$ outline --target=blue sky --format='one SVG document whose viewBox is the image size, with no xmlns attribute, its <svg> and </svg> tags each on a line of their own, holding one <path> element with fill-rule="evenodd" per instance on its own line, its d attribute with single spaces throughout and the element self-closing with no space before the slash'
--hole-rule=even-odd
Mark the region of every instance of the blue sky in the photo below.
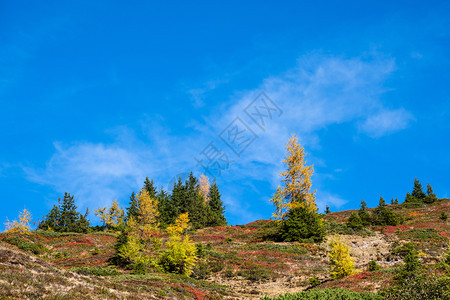
<svg viewBox="0 0 450 300">
<path fill-rule="evenodd" d="M 0 1 L 0 174 L 1 222 L 16 218 L 19 211 L 26 207 L 37 222 L 66 191 L 72 193 L 80 210 L 97 208 L 117 199 L 125 207 L 131 191 L 138 191 L 147 175 L 166 190 L 174 176 L 192 171 L 197 175 L 206 172 L 196 161 L 207 162 L 205 153 L 216 154 L 207 167 L 216 178 L 226 206 L 226 216 L 231 224 L 241 224 L 271 216 L 273 209 L 269 200 L 279 182 L 278 174 L 283 168 L 284 147 L 290 135 L 295 132 L 308 154 L 308 163 L 315 164 L 313 182 L 320 211 L 328 204 L 332 211 L 357 208 L 362 198 L 375 207 L 380 197 L 403 199 L 417 177 L 425 184 L 430 181 L 438 197 L 449 197 L 450 75 L 450 4 L 445 2 L 378 1 L 370 4 L 357 1 L 272 2 L 268 1 L 215 3 L 202 1 L 152 3 L 148 2 L 90 1 Z M 232 140 L 233 128 L 248 135 Z M 267 117 L 259 118 L 251 113 L 255 106 Z M 221 173 L 217 173 L 217 157 L 221 158 Z"/>
</svg>

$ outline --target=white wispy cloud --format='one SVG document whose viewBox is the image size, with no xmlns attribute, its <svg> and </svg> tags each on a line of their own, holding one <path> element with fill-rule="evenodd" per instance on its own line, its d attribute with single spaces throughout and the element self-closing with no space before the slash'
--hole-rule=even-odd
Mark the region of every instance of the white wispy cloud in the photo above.
<svg viewBox="0 0 450 300">
<path fill-rule="evenodd" d="M 130 192 L 140 187 L 146 176 L 153 178 L 159 184 L 167 184 L 174 175 L 195 169 L 195 157 L 211 141 L 218 141 L 217 135 L 236 117 L 240 117 L 253 127 L 259 138 L 245 150 L 240 157 L 230 155 L 233 162 L 229 170 L 225 170 L 221 179 L 221 189 L 228 213 L 243 221 L 259 217 L 257 206 L 261 205 L 260 200 L 267 206 L 267 196 L 249 201 L 243 200 L 245 189 L 251 188 L 249 181 L 269 182 L 274 189 L 279 182 L 278 173 L 283 167 L 281 161 L 284 156 L 284 147 L 291 133 L 297 133 L 302 145 L 309 149 L 321 148 L 319 130 L 334 124 L 351 123 L 355 125 L 355 134 L 363 133 L 373 137 L 379 137 L 406 128 L 413 118 L 412 114 L 402 108 L 386 109 L 379 97 L 388 90 L 383 84 L 395 69 L 394 59 L 375 56 L 367 59 L 359 58 L 348 59 L 330 56 L 308 55 L 299 59 L 296 67 L 281 74 L 267 78 L 257 87 L 249 91 L 237 92 L 228 103 L 221 104 L 221 110 L 200 121 L 195 127 L 199 131 L 188 136 L 170 133 L 162 116 L 149 116 L 142 118 L 141 127 L 145 137 L 137 138 L 130 128 L 120 127 L 108 132 L 116 137 L 113 143 L 76 142 L 71 144 L 55 143 L 55 152 L 43 169 L 25 168 L 29 181 L 52 186 L 59 192 L 69 191 L 76 194 L 82 206 L 96 207 L 107 204 L 113 199 L 126 199 Z M 283 111 L 281 116 L 268 121 L 264 132 L 254 126 L 242 110 L 261 92 L 265 92 Z M 343 205 L 346 201 L 331 191 L 324 189 L 321 180 L 324 176 L 316 176 L 315 187 L 319 190 L 317 196 L 319 208 L 323 209 L 326 204 L 336 207 Z M 308 163 L 326 165 L 325 161 L 309 153 Z M 223 150 L 228 149 L 222 144 Z"/>
<path fill-rule="evenodd" d="M 409 112 L 402 108 L 392 110 L 384 109 L 371 115 L 359 126 L 360 130 L 364 132 L 371 137 L 376 138 L 390 134 L 407 128 L 410 126 L 411 122 L 415 120 L 414 116 Z"/>
</svg>

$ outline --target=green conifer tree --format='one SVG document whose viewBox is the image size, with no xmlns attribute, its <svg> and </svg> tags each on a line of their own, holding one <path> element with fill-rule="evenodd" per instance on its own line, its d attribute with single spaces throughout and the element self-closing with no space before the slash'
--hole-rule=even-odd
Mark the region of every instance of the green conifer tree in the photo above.
<svg viewBox="0 0 450 300">
<path fill-rule="evenodd" d="M 348 227 L 355 229 L 362 229 L 364 226 L 362 221 L 358 213 L 354 212 L 352 212 L 346 224 L 347 224 Z"/>
<path fill-rule="evenodd" d="M 138 204 L 135 193 L 133 191 L 130 197 L 129 206 L 127 209 L 126 217 L 125 218 L 125 222 L 126 222 L 132 217 L 136 219 L 137 218 L 139 209 Z"/>
<path fill-rule="evenodd" d="M 422 202 L 423 202 L 424 199 L 426 195 L 425 194 L 422 189 L 422 185 L 421 184 L 417 178 L 415 178 L 414 182 L 414 186 L 413 190 L 411 194 L 413 197 L 417 199 L 417 201 Z"/>
<path fill-rule="evenodd" d="M 144 187 L 148 192 L 150 196 L 150 197 L 155 198 L 157 193 L 157 192 L 153 179 L 149 180 L 149 179 L 147 176 L 144 182 Z"/>
<path fill-rule="evenodd" d="M 372 218 L 370 214 L 367 209 L 367 205 L 365 201 L 363 199 L 361 202 L 361 207 L 358 212 L 358 214 L 360 218 L 363 225 L 363 226 L 367 226 L 371 224 L 372 222 Z"/>
<path fill-rule="evenodd" d="M 207 222 L 207 214 L 208 214 L 200 188 L 197 178 L 191 172 L 188 179 L 186 181 L 187 205 L 187 210 L 191 219 L 192 228 L 197 229 L 205 227 Z"/>
<path fill-rule="evenodd" d="M 161 188 L 157 194 L 156 197 L 158 201 L 159 218 L 160 226 L 163 228 L 165 228 L 174 222 L 177 216 L 177 209 L 174 204 L 172 198 L 167 192 L 166 193 L 162 187 Z"/>
<path fill-rule="evenodd" d="M 438 199 L 436 195 L 435 195 L 431 186 L 428 182 L 427 185 L 427 194 L 423 201 L 426 203 L 430 204 L 436 202 Z"/>
<path fill-rule="evenodd" d="M 218 188 L 217 183 L 214 181 L 210 188 L 208 206 L 210 211 L 209 215 L 208 226 L 226 226 L 227 224 L 226 217 L 225 219 L 224 212 L 225 208 L 221 199 L 221 195 Z"/>
</svg>

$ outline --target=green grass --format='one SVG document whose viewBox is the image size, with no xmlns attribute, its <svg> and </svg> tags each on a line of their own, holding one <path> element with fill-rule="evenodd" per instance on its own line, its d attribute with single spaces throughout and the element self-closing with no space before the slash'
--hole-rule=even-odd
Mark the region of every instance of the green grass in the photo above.
<svg viewBox="0 0 450 300">
<path fill-rule="evenodd" d="M 98 267 L 79 267 L 71 268 L 70 271 L 72 271 L 82 275 L 101 276 L 110 276 L 117 275 L 121 274 L 121 272 L 115 269 L 110 268 L 106 268 L 97 266 Z"/>
<path fill-rule="evenodd" d="M 380 300 L 384 298 L 378 294 L 368 293 L 359 293 L 351 290 L 343 289 L 331 289 L 329 288 L 327 289 L 305 291 L 293 294 L 287 294 L 281 295 L 277 297 L 271 298 L 266 296 L 260 299 L 262 300 Z"/>
<path fill-rule="evenodd" d="M 401 233 L 400 235 L 401 237 L 413 240 L 420 241 L 429 241 L 434 240 L 443 241 L 447 241 L 448 239 L 438 234 L 436 229 L 432 228 L 425 228 L 421 229 L 414 229 L 407 231 Z"/>
</svg>

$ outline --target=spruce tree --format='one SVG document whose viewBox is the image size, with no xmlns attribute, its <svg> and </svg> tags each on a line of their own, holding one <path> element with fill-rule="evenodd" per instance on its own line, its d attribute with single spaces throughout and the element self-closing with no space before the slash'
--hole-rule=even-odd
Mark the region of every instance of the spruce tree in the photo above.
<svg viewBox="0 0 450 300">
<path fill-rule="evenodd" d="M 135 193 L 133 191 L 130 197 L 129 207 L 127 209 L 127 213 L 125 218 L 125 222 L 126 222 L 131 218 L 129 217 L 137 218 L 139 209 L 138 204 Z"/>
<path fill-rule="evenodd" d="M 90 226 L 89 221 L 87 218 L 88 210 L 87 210 L 85 215 L 80 214 L 77 210 L 74 200 L 74 196 L 72 196 L 66 192 L 63 199 L 58 198 L 59 205 L 54 205 L 52 209 L 42 222 L 39 225 L 39 229 L 50 230 L 61 232 L 87 232 Z"/>
<path fill-rule="evenodd" d="M 330 208 L 327 204 L 326 207 L 325 214 L 327 214 L 331 213 Z"/>
<path fill-rule="evenodd" d="M 207 210 L 204 201 L 197 178 L 191 172 L 188 179 L 186 181 L 187 206 L 193 229 L 197 229 L 205 227 L 207 222 Z"/>
<path fill-rule="evenodd" d="M 390 209 L 387 207 L 383 198 L 384 197 L 380 197 L 379 206 L 373 211 L 372 222 L 373 224 L 378 225 L 388 225 L 395 226 L 400 224 L 403 222 L 402 217 L 396 214 Z"/>
<path fill-rule="evenodd" d="M 156 197 L 157 191 L 155 187 L 153 179 L 149 180 L 149 179 L 147 176 L 144 182 L 144 187 L 147 191 L 149 194 L 149 196 L 154 198 Z"/>
<path fill-rule="evenodd" d="M 281 226 L 280 235 L 284 241 L 301 242 L 305 241 L 322 242 L 326 234 L 321 217 L 317 212 L 312 211 L 306 207 L 301 206 L 290 209 L 286 219 L 282 221 Z"/>
<path fill-rule="evenodd" d="M 408 192 L 407 193 L 405 197 L 404 203 L 410 203 L 417 202 L 417 199 L 414 197 Z"/>
<path fill-rule="evenodd" d="M 181 177 L 179 177 L 177 182 L 174 183 L 174 186 L 172 190 L 171 196 L 172 202 L 176 208 L 177 210 L 177 215 L 187 212 L 188 212 L 188 208 L 187 193 L 186 188 L 182 181 Z"/>
<path fill-rule="evenodd" d="M 223 202 L 221 199 L 221 195 L 218 188 L 217 183 L 214 181 L 210 188 L 208 206 L 210 211 L 208 223 L 208 226 L 226 226 L 227 224 L 226 217 L 225 219 L 224 213 L 225 207 L 223 206 Z"/>
<path fill-rule="evenodd" d="M 362 229 L 364 226 L 362 221 L 358 213 L 354 212 L 352 212 L 346 224 L 349 227 L 355 229 Z"/>
<path fill-rule="evenodd" d="M 435 195 L 431 186 L 428 182 L 427 184 L 427 194 L 425 198 L 424 197 L 424 202 L 430 204 L 436 202 L 438 199 L 436 195 Z"/>
<path fill-rule="evenodd" d="M 158 201 L 159 217 L 160 227 L 165 228 L 174 222 L 177 216 L 177 209 L 174 204 L 172 198 L 167 192 L 166 193 L 162 187 L 161 188 L 157 194 L 156 197 Z"/>
<path fill-rule="evenodd" d="M 52 209 L 50 211 L 38 225 L 38 229 L 45 230 L 55 231 L 55 229 L 60 227 L 60 213 L 59 206 L 55 205 L 54 205 Z"/>
<path fill-rule="evenodd" d="M 420 202 L 424 202 L 423 201 L 426 195 L 425 194 L 422 189 L 422 186 L 417 178 L 415 178 L 414 183 L 414 187 L 412 193 L 410 194 Z"/>
<path fill-rule="evenodd" d="M 63 199 L 61 204 L 60 205 L 60 219 L 62 230 L 60 231 L 67 232 L 74 232 L 75 227 L 75 223 L 76 223 L 78 219 L 78 215 L 79 215 L 76 210 L 77 209 L 73 200 L 74 196 L 72 196 L 68 193 L 66 192 Z"/>
<path fill-rule="evenodd" d="M 363 226 L 367 226 L 371 224 L 372 222 L 372 218 L 370 214 L 367 210 L 367 205 L 365 201 L 363 199 L 361 202 L 361 207 L 358 212 L 358 214 L 360 218 L 363 225 Z"/>
</svg>

